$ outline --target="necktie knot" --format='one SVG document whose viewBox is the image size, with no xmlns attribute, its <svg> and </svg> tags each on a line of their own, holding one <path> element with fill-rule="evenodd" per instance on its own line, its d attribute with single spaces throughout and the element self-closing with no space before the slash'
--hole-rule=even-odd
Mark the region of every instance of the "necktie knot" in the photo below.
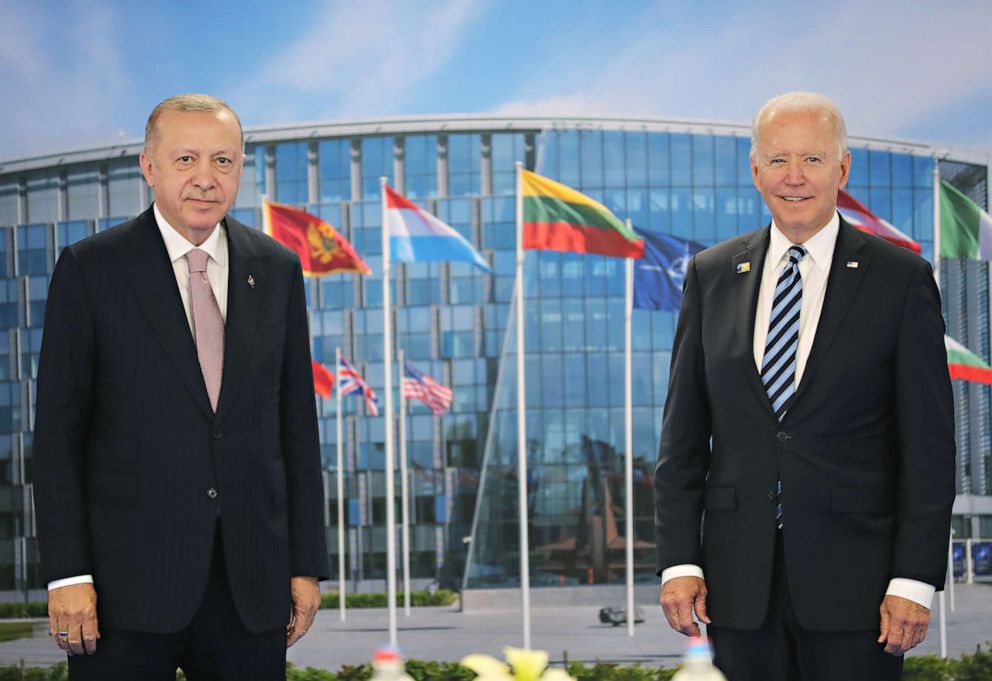
<svg viewBox="0 0 992 681">
<path fill-rule="evenodd" d="M 797 264 L 808 252 L 803 245 L 792 244 L 788 251 L 790 262 L 790 264 Z"/>
<path fill-rule="evenodd" d="M 207 252 L 201 249 L 195 248 L 187 252 L 186 257 L 190 274 L 191 273 L 195 273 L 206 272 L 207 263 L 209 256 Z"/>
</svg>

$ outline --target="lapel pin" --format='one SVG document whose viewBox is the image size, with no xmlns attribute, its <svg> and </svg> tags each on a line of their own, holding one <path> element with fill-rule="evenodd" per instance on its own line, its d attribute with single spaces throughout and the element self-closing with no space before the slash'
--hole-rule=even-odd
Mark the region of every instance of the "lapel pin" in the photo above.
<svg viewBox="0 0 992 681">
<path fill-rule="evenodd" d="M 856 269 L 860 266 L 858 261 L 847 261 L 846 266 L 848 267 L 846 268 Z"/>
<path fill-rule="evenodd" d="M 748 273 L 751 267 L 750 261 L 745 262 L 736 264 L 736 270 L 737 274 Z"/>
<path fill-rule="evenodd" d="M 247 279 L 247 281 L 248 285 L 252 288 L 254 288 L 255 284 L 254 276 L 250 275 L 249 275 Z"/>
</svg>

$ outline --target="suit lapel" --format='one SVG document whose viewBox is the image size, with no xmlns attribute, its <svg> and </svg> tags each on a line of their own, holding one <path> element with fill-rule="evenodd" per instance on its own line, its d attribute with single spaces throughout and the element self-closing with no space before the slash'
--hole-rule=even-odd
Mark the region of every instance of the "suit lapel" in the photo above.
<svg viewBox="0 0 992 681">
<path fill-rule="evenodd" d="M 174 271 L 151 208 L 135 219 L 123 243 L 122 266 L 131 284 L 131 288 L 164 350 L 193 398 L 209 418 L 213 417 L 197 356 L 195 345 L 177 285 Z"/>
<path fill-rule="evenodd" d="M 224 363 L 223 376 L 217 411 L 217 423 L 221 422 L 236 400 L 242 380 L 250 365 L 257 335 L 258 309 L 261 293 L 255 291 L 255 285 L 265 286 L 264 272 L 256 271 L 260 255 L 254 247 L 247 232 L 248 228 L 229 217 L 226 221 L 229 251 L 229 274 L 227 312 L 225 327 Z"/>
<path fill-rule="evenodd" d="M 770 416 L 774 418 L 774 414 L 754 361 L 753 342 L 757 302 L 764 263 L 769 244 L 769 226 L 754 233 L 745 245 L 745 250 L 733 256 L 734 274 L 737 292 L 736 311 L 736 351 L 745 379 L 755 393 L 759 403 L 763 404 Z"/>
<path fill-rule="evenodd" d="M 841 324 L 871 263 L 864 251 L 865 241 L 863 236 L 841 218 L 837 241 L 828 277 L 824 300 L 813 343 L 800 384 L 790 403 L 789 408 L 798 401 L 811 383 Z"/>
</svg>

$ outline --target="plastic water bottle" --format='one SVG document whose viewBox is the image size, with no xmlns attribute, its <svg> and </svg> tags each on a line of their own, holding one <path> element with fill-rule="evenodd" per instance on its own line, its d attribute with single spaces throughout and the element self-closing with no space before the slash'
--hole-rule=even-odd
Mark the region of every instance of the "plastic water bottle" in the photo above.
<svg viewBox="0 0 992 681">
<path fill-rule="evenodd" d="M 672 681 L 727 681 L 726 677 L 713 665 L 711 650 L 708 641 L 705 637 L 693 637 L 689 640 L 680 670 L 672 677 Z"/>
<path fill-rule="evenodd" d="M 412 677 L 406 674 L 402 656 L 397 648 L 389 646 L 385 646 L 375 650 L 372 661 L 372 671 L 371 681 L 415 681 Z"/>
</svg>

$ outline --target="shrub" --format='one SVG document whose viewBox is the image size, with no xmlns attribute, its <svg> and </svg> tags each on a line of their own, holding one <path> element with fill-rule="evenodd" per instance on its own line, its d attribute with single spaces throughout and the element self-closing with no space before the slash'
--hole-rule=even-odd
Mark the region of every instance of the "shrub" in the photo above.
<svg viewBox="0 0 992 681">
<path fill-rule="evenodd" d="M 410 592 L 411 605 L 417 607 L 450 605 L 456 601 L 456 593 L 446 589 L 441 589 L 433 593 L 424 590 Z M 346 608 L 382 608 L 387 607 L 387 595 L 383 593 L 347 593 L 346 598 Z M 334 592 L 322 595 L 320 609 L 334 609 L 339 607 L 339 594 Z M 397 606 L 403 606 L 404 596 L 402 592 L 397 592 L 396 601 Z"/>
</svg>

